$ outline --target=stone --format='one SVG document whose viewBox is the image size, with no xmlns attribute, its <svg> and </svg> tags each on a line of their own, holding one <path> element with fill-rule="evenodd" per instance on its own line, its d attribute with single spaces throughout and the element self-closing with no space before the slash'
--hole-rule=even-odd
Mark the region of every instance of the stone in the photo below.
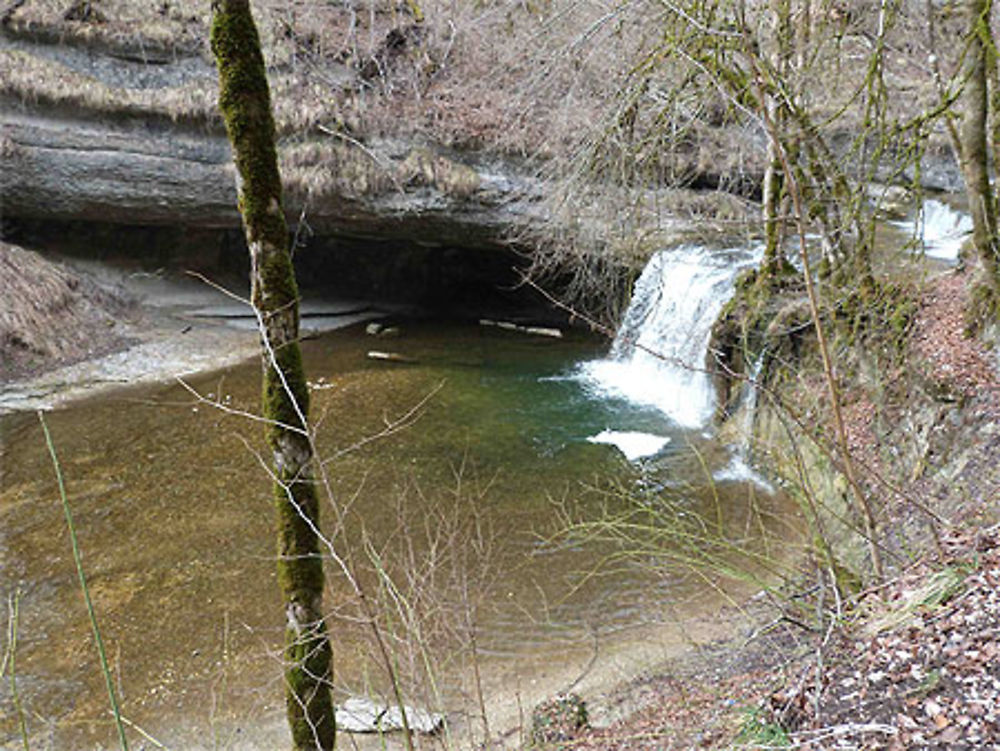
<svg viewBox="0 0 1000 751">
<path fill-rule="evenodd" d="M 559 695 L 536 706 L 532 714 L 531 737 L 534 744 L 544 744 L 570 740 L 589 725 L 589 718 L 585 703 L 581 697 L 573 693 Z"/>
<path fill-rule="evenodd" d="M 403 730 L 403 714 L 398 705 L 392 705 L 361 697 L 350 697 L 336 708 L 336 722 L 338 730 L 355 733 L 399 732 Z M 442 729 L 445 721 L 445 715 L 404 705 L 406 721 L 411 731 L 426 734 L 433 734 Z"/>
</svg>

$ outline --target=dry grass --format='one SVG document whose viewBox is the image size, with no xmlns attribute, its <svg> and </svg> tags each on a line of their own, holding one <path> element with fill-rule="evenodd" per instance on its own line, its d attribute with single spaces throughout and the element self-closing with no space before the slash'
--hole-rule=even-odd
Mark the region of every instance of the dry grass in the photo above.
<svg viewBox="0 0 1000 751">
<path fill-rule="evenodd" d="M 213 81 L 196 80 L 183 86 L 163 89 L 133 89 L 113 88 L 92 77 L 73 70 L 55 61 L 38 57 L 22 50 L 0 49 L 0 93 L 17 97 L 29 103 L 43 103 L 122 114 L 159 114 L 175 120 L 192 120 L 215 119 L 217 89 Z"/>
<path fill-rule="evenodd" d="M 675 51 L 691 41 L 689 32 L 671 30 L 669 4 L 640 0 L 609 5 L 571 0 L 454 2 L 450 0 L 423 0 L 424 21 L 417 25 L 404 3 L 361 0 L 355 3 L 312 0 L 261 0 L 253 5 L 273 78 L 279 122 L 285 132 L 308 130 L 321 121 L 367 135 L 424 135 L 437 143 L 490 149 L 530 157 L 577 157 L 589 150 L 590 163 L 605 179 L 685 179 L 686 174 L 707 169 L 722 173 L 759 169 L 764 139 L 747 139 L 741 127 L 748 120 L 708 86 L 693 86 L 691 62 Z M 93 20 L 66 20 L 72 0 L 27 0 L 10 14 L 6 27 L 17 35 L 111 50 L 162 50 L 204 58 L 207 78 L 213 78 L 207 41 L 210 13 L 204 0 L 92 0 Z M 855 125 L 866 100 L 855 93 L 866 73 L 873 44 L 874 11 L 858 3 L 814 2 L 813 57 L 791 88 L 812 89 L 816 123 L 844 108 L 855 110 Z M 884 72 L 894 116 L 924 108 L 936 99 L 927 55 L 935 51 L 946 81 L 954 71 L 961 53 L 960 24 L 949 6 L 940 10 L 934 31 L 937 41 L 932 51 L 923 0 L 906 0 L 887 41 Z M 214 81 L 146 101 L 139 93 L 117 91 L 67 74 L 55 64 L 29 66 L 23 72 L 13 63 L 2 68 L 4 89 L 30 100 L 62 100 L 78 85 L 86 89 L 85 105 L 92 107 L 152 106 L 178 119 L 210 110 Z M 759 13 L 753 33 L 765 41 L 770 33 L 768 17 Z M 602 164 L 593 163 L 597 146 Z"/>
<path fill-rule="evenodd" d="M 687 44 L 684 33 L 669 30 L 670 6 L 649 0 L 634 0 L 609 6 L 577 0 L 453 2 L 449 0 L 423 0 L 424 21 L 417 25 L 404 4 L 366 0 L 355 3 L 308 0 L 261 0 L 253 5 L 271 72 L 279 127 L 285 134 L 310 132 L 318 122 L 359 135 L 418 136 L 442 144 L 571 163 L 604 180 L 681 183 L 698 172 L 737 176 L 760 171 L 764 142 L 754 124 L 709 86 L 692 84 L 692 65 L 673 46 Z M 211 117 L 215 85 L 208 46 L 209 4 L 200 0 L 93 0 L 97 21 L 66 20 L 71 0 L 26 0 L 8 19 L 7 28 L 19 35 L 112 50 L 162 50 L 204 59 L 207 79 L 185 87 L 148 92 L 114 89 L 50 61 L 26 63 L 24 56 L 5 58 L 0 81 L 4 91 L 31 101 L 56 101 L 109 110 L 150 107 L 175 119 Z M 864 80 L 872 45 L 870 10 L 820 2 L 814 9 L 816 54 L 794 87 L 814 88 L 815 121 L 852 107 L 856 125 L 865 99 L 855 97 L 857 83 Z M 927 59 L 930 52 L 922 0 L 905 2 L 886 56 L 884 78 L 896 94 L 889 106 L 916 111 L 936 99 Z M 959 53 L 954 15 L 940 11 L 937 50 L 945 79 L 954 71 Z M 760 16 L 755 34 L 766 40 L 769 33 L 767 18 Z"/>
<path fill-rule="evenodd" d="M 5 288 L 0 305 L 0 378 L 5 380 L 39 370 L 52 364 L 73 362 L 109 349 L 122 340 L 121 317 L 130 309 L 130 303 L 123 295 L 108 291 L 88 278 L 43 258 L 38 254 L 7 243 L 0 243 L 0 276 L 4 281 Z"/>
<path fill-rule="evenodd" d="M 284 131 L 307 130 L 320 121 L 370 135 L 419 134 L 444 144 L 485 146 L 523 155 L 556 153 L 593 125 L 593 114 L 626 76 L 635 45 L 625 31 L 609 29 L 617 21 L 599 6 L 568 1 L 548 4 L 513 2 L 455 3 L 439 0 L 420 3 L 427 19 L 418 27 L 402 6 L 385 3 L 348 4 L 276 0 L 255 3 L 255 12 L 272 75 L 279 123 Z M 122 53 L 137 50 L 198 54 L 209 64 L 207 3 L 191 0 L 166 0 L 152 5 L 134 0 L 94 0 L 95 21 L 66 20 L 69 0 L 28 0 L 11 14 L 6 27 L 17 36 Z M 0 81 L 5 92 L 33 101 L 59 101 L 112 111 L 149 106 L 176 119 L 203 115 L 211 106 L 211 86 L 199 83 L 193 91 L 161 91 L 150 99 L 144 92 L 116 90 L 49 60 L 28 63 L 23 55 L 7 58 Z M 401 47 L 389 42 L 392 29 L 401 29 L 407 39 Z M 342 72 L 346 69 L 355 81 L 344 88 Z"/>
<path fill-rule="evenodd" d="M 692 24 L 678 22 L 677 3 L 637 0 L 608 4 L 575 0 L 421 0 L 424 20 L 418 25 L 403 1 L 258 0 L 253 4 L 268 62 L 289 187 L 303 196 L 366 195 L 402 185 L 425 169 L 381 165 L 354 145 L 386 138 L 456 149 L 459 161 L 472 155 L 487 168 L 492 157 L 537 173 L 546 187 L 548 226 L 517 236 L 522 245 L 546 249 L 541 267 L 557 274 L 596 263 L 593 273 L 581 273 L 581 294 L 607 286 L 607 256 L 640 264 L 649 251 L 677 238 L 670 223 L 694 219 L 739 241 L 760 229 L 755 200 L 764 166 L 766 140 L 749 92 L 729 92 L 695 55 L 707 37 Z M 840 161 L 875 175 L 872 145 L 888 146 L 879 177 L 915 162 L 919 144 L 947 142 L 942 123 L 923 124 L 919 130 L 893 129 L 893 123 L 923 112 L 939 100 L 932 69 L 936 64 L 945 84 L 953 78 L 962 54 L 961 20 L 948 4 L 936 9 L 930 30 L 925 0 L 903 0 L 890 23 L 880 70 L 872 69 L 878 6 L 853 0 L 822 0 L 812 3 L 812 37 L 800 69 L 789 72 L 786 83 L 807 110 L 812 123 Z M 218 123 L 215 106 L 216 85 L 207 43 L 210 15 L 204 0 L 93 0 L 100 22 L 65 20 L 71 0 L 28 0 L 11 14 L 7 26 L 17 34 L 112 50 L 159 49 L 200 57 L 205 76 L 177 86 L 149 90 L 114 88 L 78 69 L 11 50 L 0 52 L 0 91 L 21 100 L 127 113 L 146 110 L 177 120 Z M 751 3 L 750 32 L 766 52 L 774 37 L 770 17 Z M 738 48 L 722 54 L 725 65 L 751 67 Z M 343 143 L 331 144 L 319 126 L 343 135 Z M 721 4 L 723 16 L 741 4 Z"/>
<path fill-rule="evenodd" d="M 201 46 L 207 38 L 203 33 L 209 21 L 209 3 L 196 0 L 165 0 L 161 2 L 138 0 L 92 0 L 92 19 L 85 21 L 66 18 L 71 8 L 83 4 L 69 0 L 27 0 L 10 17 L 8 27 L 14 32 L 54 39 L 70 44 L 90 46 L 102 46 L 120 50 L 144 46 L 152 50 L 192 49 Z"/>
</svg>

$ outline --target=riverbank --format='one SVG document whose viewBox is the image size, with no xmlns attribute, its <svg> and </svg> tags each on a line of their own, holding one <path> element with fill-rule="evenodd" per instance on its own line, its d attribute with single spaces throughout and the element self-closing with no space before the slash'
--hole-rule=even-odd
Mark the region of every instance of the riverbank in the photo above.
<svg viewBox="0 0 1000 751">
<path fill-rule="evenodd" d="M 728 640 L 692 659 L 677 661 L 669 669 L 636 679 L 629 688 L 638 698 L 640 708 L 612 725 L 581 732 L 570 747 L 587 751 L 663 751 L 667 750 L 794 747 L 808 749 L 861 748 L 959 748 L 992 748 L 1000 734 L 999 698 L 995 673 L 995 635 L 1000 622 L 997 592 L 1000 555 L 997 526 L 952 529 L 944 536 L 945 558 L 919 560 L 877 590 L 869 591 L 849 606 L 840 625 L 825 633 L 810 633 L 778 615 L 753 639 Z"/>
<path fill-rule="evenodd" d="M 242 299 L 246 297 L 246 281 L 224 274 L 215 281 L 206 276 L 186 274 L 183 270 L 161 268 L 150 271 L 137 264 L 103 262 L 40 253 L 4 243 L 0 245 L 0 260 L 9 288 L 0 306 L 0 329 L 5 345 L 3 371 L 0 375 L 0 414 L 27 410 L 48 409 L 117 389 L 171 381 L 177 378 L 227 367 L 256 356 L 260 348 L 252 311 Z M 309 336 L 382 317 L 399 308 L 355 300 L 306 297 L 302 305 L 302 334 Z"/>
</svg>

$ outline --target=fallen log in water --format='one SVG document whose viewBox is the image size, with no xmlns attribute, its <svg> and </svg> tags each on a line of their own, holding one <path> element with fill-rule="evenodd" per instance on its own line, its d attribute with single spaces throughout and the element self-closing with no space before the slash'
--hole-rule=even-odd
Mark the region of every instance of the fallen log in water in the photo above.
<svg viewBox="0 0 1000 751">
<path fill-rule="evenodd" d="M 481 326 L 496 327 L 506 330 L 515 331 L 531 335 L 544 336 L 555 338 L 562 338 L 563 335 L 561 330 L 556 328 L 532 326 L 525 326 L 505 321 L 496 321 L 489 319 L 480 319 L 479 323 Z"/>
<path fill-rule="evenodd" d="M 369 351 L 367 354 L 368 359 L 393 362 L 406 363 L 417 363 L 416 359 L 407 356 L 392 352 L 374 351 Z"/>
</svg>

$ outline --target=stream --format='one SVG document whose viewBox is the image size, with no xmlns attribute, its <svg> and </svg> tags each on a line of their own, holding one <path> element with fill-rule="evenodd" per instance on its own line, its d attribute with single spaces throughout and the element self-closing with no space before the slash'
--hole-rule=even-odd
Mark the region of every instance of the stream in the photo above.
<svg viewBox="0 0 1000 751">
<path fill-rule="evenodd" d="M 318 446 L 329 476 L 323 530 L 363 586 L 382 603 L 382 615 L 408 699 L 446 714 L 452 728 L 475 727 L 481 687 L 495 731 L 511 727 L 538 700 L 561 690 L 602 690 L 715 631 L 707 623 L 724 599 L 715 586 L 748 595 L 754 589 L 721 576 L 708 583 L 690 570 L 609 560 L 618 549 L 606 542 L 558 544 L 559 533 L 570 521 L 618 513 L 636 498 L 672 492 L 681 514 L 720 519 L 720 535 L 762 524 L 769 532 L 747 544 L 785 547 L 797 524 L 794 506 L 748 467 L 746 447 L 721 445 L 708 427 L 714 402 L 702 366 L 709 328 L 740 269 L 755 261 L 754 250 L 689 248 L 656 254 L 637 283 L 632 305 L 609 355 L 606 342 L 575 330 L 557 339 L 469 323 L 416 318 L 400 320 L 397 338 L 374 338 L 359 324 L 303 342 Z M 240 413 L 256 410 L 261 368 L 253 361 L 174 384 L 136 387 L 52 411 L 46 417 L 61 461 L 90 588 L 124 715 L 150 737 L 135 735 L 138 748 L 272 748 L 285 743 L 280 657 L 283 623 L 275 572 L 271 501 L 261 427 Z M 21 413 L 0 418 L 0 589 L 5 599 L 19 597 L 17 685 L 33 743 L 42 748 L 113 748 L 114 736 L 50 461 L 36 415 Z M 330 561 L 327 596 L 338 700 L 350 695 L 387 695 L 389 686 L 343 571 Z M 0 688 L 0 749 L 21 747 L 11 693 Z M 372 360 L 372 349 L 402 354 L 408 362 Z"/>
</svg>

